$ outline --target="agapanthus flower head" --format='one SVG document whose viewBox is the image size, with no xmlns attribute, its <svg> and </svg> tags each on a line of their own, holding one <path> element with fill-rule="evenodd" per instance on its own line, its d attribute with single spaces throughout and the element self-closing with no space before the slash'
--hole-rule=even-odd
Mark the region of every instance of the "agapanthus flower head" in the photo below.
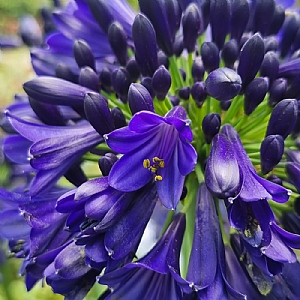
<svg viewBox="0 0 300 300">
<path fill-rule="evenodd" d="M 5 134 L 2 144 L 4 156 L 0 158 L 0 168 L 9 169 L 9 180 L 4 181 L 8 188 L 0 188 L 0 235 L 8 240 L 13 256 L 24 259 L 21 269 L 28 291 L 40 280 L 44 280 L 53 290 L 69 299 L 82 300 L 96 281 L 109 287 L 98 299 L 247 299 L 269 299 L 284 297 L 298 299 L 297 282 L 291 279 L 291 272 L 298 272 L 297 257 L 293 249 L 300 249 L 299 220 L 294 216 L 299 211 L 300 185 L 300 129 L 299 106 L 300 90 L 300 12 L 291 8 L 289 1 L 205 0 L 139 0 L 139 10 L 133 10 L 125 0 L 72 0 L 63 7 L 59 6 L 52 15 L 46 13 L 43 19 L 56 29 L 41 42 L 42 46 L 31 49 L 32 65 L 38 76 L 24 84 L 25 95 L 16 95 L 14 103 L 5 109 L 0 124 Z"/>
</svg>

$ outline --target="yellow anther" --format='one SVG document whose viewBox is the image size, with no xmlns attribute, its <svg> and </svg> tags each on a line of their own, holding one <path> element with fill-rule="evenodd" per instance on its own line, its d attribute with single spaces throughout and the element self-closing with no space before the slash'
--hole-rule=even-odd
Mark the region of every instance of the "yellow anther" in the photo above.
<svg viewBox="0 0 300 300">
<path fill-rule="evenodd" d="M 152 173 L 156 173 L 156 172 L 158 168 L 155 166 L 150 166 L 149 168 Z"/>
<path fill-rule="evenodd" d="M 161 160 L 158 165 L 159 165 L 160 168 L 164 168 L 165 165 L 164 160 Z"/>
<path fill-rule="evenodd" d="M 143 167 L 148 169 L 149 168 L 151 164 L 149 159 L 144 159 L 143 163 Z"/>
<path fill-rule="evenodd" d="M 154 178 L 155 181 L 161 181 L 162 180 L 162 176 L 158 175 L 157 174 Z"/>
</svg>

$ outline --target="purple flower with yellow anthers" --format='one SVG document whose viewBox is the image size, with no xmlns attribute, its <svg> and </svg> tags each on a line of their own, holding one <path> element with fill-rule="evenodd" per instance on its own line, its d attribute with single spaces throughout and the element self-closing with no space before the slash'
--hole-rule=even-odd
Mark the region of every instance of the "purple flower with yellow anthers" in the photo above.
<svg viewBox="0 0 300 300">
<path fill-rule="evenodd" d="M 135 114 L 127 127 L 116 130 L 104 136 L 107 143 L 112 150 L 124 154 L 113 166 L 109 175 L 109 185 L 118 190 L 126 192 L 134 191 L 144 186 L 151 180 L 155 180 L 158 193 L 160 199 L 167 208 L 175 209 L 182 192 L 185 176 L 189 174 L 195 166 L 197 158 L 196 151 L 190 143 L 192 140 L 192 133 L 189 126 L 190 122 L 186 118 L 186 113 L 183 107 L 175 107 L 163 117 L 148 111 L 142 111 Z"/>
</svg>

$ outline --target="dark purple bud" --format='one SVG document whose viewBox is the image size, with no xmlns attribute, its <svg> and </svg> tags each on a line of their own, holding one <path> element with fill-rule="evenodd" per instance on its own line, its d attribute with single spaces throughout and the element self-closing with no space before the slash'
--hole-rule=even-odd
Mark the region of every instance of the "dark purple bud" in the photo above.
<svg viewBox="0 0 300 300">
<path fill-rule="evenodd" d="M 108 37 L 110 44 L 111 48 L 113 49 L 114 53 L 118 60 L 120 64 L 120 65 L 124 66 L 126 65 L 127 57 L 127 36 L 122 26 L 119 22 L 114 22 L 109 26 L 108 33 Z"/>
<path fill-rule="evenodd" d="M 24 83 L 23 87 L 28 96 L 33 98 L 38 101 L 51 104 L 68 106 L 77 107 L 82 107 L 83 105 L 85 93 L 92 91 L 89 89 L 65 80 L 53 77 L 41 76 Z"/>
<path fill-rule="evenodd" d="M 248 86 L 246 87 L 244 95 L 244 111 L 246 115 L 250 115 L 256 108 L 264 99 L 268 90 L 269 84 L 269 83 L 268 79 L 261 77 L 257 78 L 256 78 L 250 82 Z"/>
<path fill-rule="evenodd" d="M 67 64 L 61 62 L 57 64 L 55 68 L 55 76 L 62 79 L 75 83 L 77 83 L 77 77 L 72 71 Z"/>
<path fill-rule="evenodd" d="M 177 1 L 171 0 L 154 0 L 150 1 L 146 0 L 139 0 L 139 4 L 141 12 L 147 16 L 151 22 L 155 30 L 159 47 L 164 51 L 167 56 L 172 56 L 174 52 L 173 51 L 173 45 L 175 37 L 176 32 L 180 23 L 181 13 L 179 5 Z"/>
<path fill-rule="evenodd" d="M 99 92 L 99 87 L 100 87 L 99 83 L 99 79 L 98 76 L 92 68 L 88 67 L 84 67 L 80 70 L 79 77 L 79 84 L 81 85 L 97 92 Z"/>
<path fill-rule="evenodd" d="M 270 174 L 272 175 L 269 175 L 266 179 L 274 183 L 282 186 L 283 182 L 282 183 L 282 179 L 281 179 L 275 175 L 274 174 Z"/>
<path fill-rule="evenodd" d="M 111 169 L 114 164 L 118 159 L 116 155 L 112 153 L 107 153 L 102 157 L 100 158 L 98 164 L 103 176 L 108 176 Z"/>
<path fill-rule="evenodd" d="M 163 53 L 165 52 L 159 51 L 158 54 L 158 65 L 161 66 L 159 65 L 163 65 L 168 69 L 169 67 L 169 61 L 168 57 Z"/>
<path fill-rule="evenodd" d="M 259 32 L 264 36 L 266 35 L 271 24 L 272 19 L 275 9 L 275 4 L 274 0 L 256 0 L 255 5 L 254 17 L 253 28 L 253 32 Z"/>
<path fill-rule="evenodd" d="M 128 72 L 130 76 L 132 82 L 136 82 L 139 79 L 140 75 L 140 70 L 138 65 L 135 59 L 132 58 L 127 62 L 126 69 Z"/>
<path fill-rule="evenodd" d="M 209 74 L 206 80 L 206 89 L 208 94 L 218 100 L 223 101 L 231 99 L 238 95 L 241 89 L 242 83 L 240 76 L 233 70 L 228 68 L 218 68 Z"/>
<path fill-rule="evenodd" d="M 284 23 L 282 27 L 280 45 L 281 50 L 280 54 L 282 58 L 286 56 L 290 51 L 298 30 L 300 26 L 300 19 L 299 15 L 295 13 L 290 13 L 292 14 L 287 15 L 285 19 Z"/>
<path fill-rule="evenodd" d="M 186 79 L 186 73 L 184 69 L 180 68 L 179 70 L 181 74 L 181 76 L 184 82 Z"/>
<path fill-rule="evenodd" d="M 266 174 L 273 170 L 273 169 L 280 161 L 284 152 L 284 140 L 281 135 L 269 135 L 262 141 L 260 149 L 260 157 L 262 174 Z"/>
<path fill-rule="evenodd" d="M 66 125 L 66 121 L 65 121 L 63 116 L 57 106 L 45 103 L 40 102 L 30 97 L 29 98 L 29 103 L 32 109 L 42 122 L 48 125 L 55 126 L 62 126 Z"/>
<path fill-rule="evenodd" d="M 195 82 L 191 89 L 191 95 L 195 102 L 197 107 L 200 108 L 201 108 L 207 96 L 206 87 L 205 82 L 203 82 L 197 81 L 199 82 Z"/>
<path fill-rule="evenodd" d="M 217 134 L 213 139 L 210 154 L 207 160 L 205 171 L 205 181 L 206 185 L 209 190 L 213 195 L 222 199 L 232 197 L 234 197 L 239 190 L 241 185 L 239 167 L 238 163 L 236 159 L 232 145 L 225 135 L 221 134 Z"/>
<path fill-rule="evenodd" d="M 225 39 L 230 30 L 230 18 L 231 14 L 230 9 L 230 0 L 211 0 L 210 3 L 210 21 L 212 36 L 212 41 L 217 45 L 219 49 L 222 49 L 223 45 L 224 45 Z"/>
<path fill-rule="evenodd" d="M 152 111 L 153 113 L 154 109 L 153 104 L 153 100 L 149 92 L 143 85 L 136 83 L 132 83 L 130 86 L 128 93 L 128 102 L 130 109 L 133 115 L 134 114 L 143 110 Z"/>
<path fill-rule="evenodd" d="M 264 42 L 260 34 L 256 33 L 250 38 L 248 40 L 243 46 L 241 50 L 240 55 L 239 63 L 237 71 L 241 77 L 243 88 L 245 88 L 249 82 L 253 80 L 259 70 L 264 57 Z"/>
<path fill-rule="evenodd" d="M 74 59 L 75 57 L 76 62 L 80 68 L 87 66 L 91 67 L 94 71 L 95 69 L 95 61 L 93 53 L 89 45 L 83 40 L 75 40 L 73 47 Z"/>
<path fill-rule="evenodd" d="M 174 54 L 177 56 L 175 57 L 179 57 L 182 53 L 184 49 L 183 35 L 180 34 L 176 36 L 175 39 L 173 47 L 174 49 Z"/>
<path fill-rule="evenodd" d="M 126 124 L 126 119 L 122 111 L 119 107 L 116 107 L 111 110 L 111 113 L 113 120 L 114 125 L 116 129 L 124 127 L 128 124 Z"/>
<path fill-rule="evenodd" d="M 155 92 L 152 85 L 152 78 L 148 77 L 144 77 L 141 82 L 142 85 L 147 89 L 153 99 L 155 96 Z"/>
<path fill-rule="evenodd" d="M 84 100 L 84 108 L 85 114 L 87 118 L 90 123 L 99 134 L 102 135 L 106 134 L 114 130 L 113 118 L 112 118 L 110 110 L 108 106 L 108 102 L 106 98 L 100 94 L 91 92 L 86 94 Z"/>
<path fill-rule="evenodd" d="M 102 88 L 106 91 L 109 92 L 112 90 L 112 74 L 111 70 L 106 67 L 105 67 L 101 70 L 99 78 L 100 79 L 101 87 Z"/>
<path fill-rule="evenodd" d="M 155 72 L 152 79 L 152 85 L 154 92 L 155 90 L 156 97 L 160 100 L 164 100 L 171 86 L 171 77 L 169 72 L 164 66 L 160 66 Z"/>
<path fill-rule="evenodd" d="M 128 72 L 125 68 L 121 67 L 120 68 L 112 72 L 112 84 L 114 88 L 114 89 L 122 101 L 125 103 L 127 102 L 127 96 L 130 84 L 131 84 L 131 81 L 130 76 Z"/>
<path fill-rule="evenodd" d="M 190 53 L 195 51 L 196 42 L 198 37 L 201 33 L 202 27 L 201 15 L 197 6 L 195 3 L 191 3 L 184 12 L 182 19 L 183 39 L 184 46 L 187 50 Z"/>
<path fill-rule="evenodd" d="M 279 67 L 279 60 L 275 52 L 270 51 L 265 54 L 263 61 L 261 65 L 260 71 L 260 75 L 264 77 L 267 77 L 272 81 L 276 78 L 278 73 Z"/>
<path fill-rule="evenodd" d="M 182 14 L 182 10 L 177 0 L 164 0 L 165 4 L 168 21 L 170 30 L 173 36 L 174 36 L 180 27 L 181 20 Z"/>
<path fill-rule="evenodd" d="M 221 124 L 221 119 L 219 114 L 213 113 L 209 113 L 211 114 L 206 115 L 203 120 L 202 123 L 202 128 L 204 135 L 204 136 L 206 143 L 210 144 L 215 135 L 219 133 L 220 128 Z"/>
<path fill-rule="evenodd" d="M 87 0 L 87 3 L 93 16 L 105 33 L 107 34 L 108 32 L 109 27 L 114 20 L 114 18 L 109 9 L 109 5 L 107 1 L 105 0 Z"/>
<path fill-rule="evenodd" d="M 277 52 L 276 51 L 278 50 L 279 46 L 279 44 L 277 38 L 274 36 L 270 36 L 264 39 L 265 50 L 265 54 L 266 53 L 269 51 Z"/>
<path fill-rule="evenodd" d="M 285 139 L 292 131 L 296 123 L 298 112 L 298 104 L 296 99 L 284 99 L 279 102 L 275 107 L 271 115 L 268 125 L 267 129 L 266 136 L 279 134 Z"/>
<path fill-rule="evenodd" d="M 193 63 L 191 73 L 195 83 L 197 81 L 202 81 L 205 72 L 201 57 L 196 57 Z"/>
<path fill-rule="evenodd" d="M 274 106 L 280 101 L 284 98 L 284 95 L 286 91 L 288 83 L 287 84 L 287 79 L 283 78 L 279 78 L 275 80 L 274 81 L 271 86 L 269 91 L 269 95 L 268 104 L 272 107 Z"/>
<path fill-rule="evenodd" d="M 220 106 L 223 111 L 227 111 L 231 105 L 232 101 L 233 100 L 225 100 L 227 101 L 222 101 L 220 102 Z"/>
<path fill-rule="evenodd" d="M 232 68 L 239 55 L 240 50 L 237 41 L 233 39 L 232 39 L 225 43 L 225 44 L 223 47 L 221 54 L 221 56 L 224 62 L 226 67 Z"/>
<path fill-rule="evenodd" d="M 275 35 L 278 33 L 282 26 L 284 22 L 285 18 L 285 9 L 284 7 L 280 5 L 276 5 L 271 22 L 270 27 L 269 25 L 268 35 Z"/>
<path fill-rule="evenodd" d="M 209 73 L 218 68 L 220 63 L 219 50 L 215 43 L 211 42 L 204 42 L 201 47 L 201 56 L 204 68 Z"/>
<path fill-rule="evenodd" d="M 173 106 L 178 106 L 180 102 L 180 99 L 176 96 L 170 95 L 169 98 Z"/>
<path fill-rule="evenodd" d="M 232 0 L 231 5 L 231 14 L 230 33 L 231 39 L 235 39 L 239 42 L 246 28 L 249 19 L 250 13 L 250 9 L 249 4 L 247 0 Z"/>
<path fill-rule="evenodd" d="M 135 50 L 135 58 L 140 68 L 141 72 L 143 76 L 148 76 L 152 77 L 153 73 L 154 73 L 158 66 L 157 48 L 155 31 L 153 26 L 146 16 L 142 14 L 138 14 L 135 18 L 132 28 L 132 37 L 134 42 Z"/>
<path fill-rule="evenodd" d="M 179 89 L 178 94 L 179 97 L 184 100 L 188 100 L 190 95 L 190 87 L 189 86 Z"/>
<path fill-rule="evenodd" d="M 24 15 L 19 21 L 19 34 L 21 37 L 24 43 L 25 44 L 30 47 L 36 46 L 40 46 L 43 42 L 43 39 L 42 32 L 38 23 L 34 17 L 30 15 Z"/>
<path fill-rule="evenodd" d="M 299 163 L 295 163 L 289 162 L 286 165 L 286 172 L 290 181 L 296 188 L 299 193 L 300 191 L 300 165 Z"/>
</svg>

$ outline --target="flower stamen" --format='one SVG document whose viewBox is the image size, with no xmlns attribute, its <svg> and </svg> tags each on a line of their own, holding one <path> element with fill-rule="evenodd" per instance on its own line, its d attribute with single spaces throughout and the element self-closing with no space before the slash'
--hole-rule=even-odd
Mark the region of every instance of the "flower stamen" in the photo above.
<svg viewBox="0 0 300 300">
<path fill-rule="evenodd" d="M 164 168 L 165 164 L 164 161 L 165 160 L 158 157 L 153 157 L 152 161 L 152 165 L 150 159 L 144 159 L 143 162 L 143 167 L 151 171 L 151 173 L 155 174 L 154 180 L 156 181 L 160 181 L 162 180 L 162 176 L 161 175 L 157 175 L 157 171 L 161 168 Z"/>
</svg>

